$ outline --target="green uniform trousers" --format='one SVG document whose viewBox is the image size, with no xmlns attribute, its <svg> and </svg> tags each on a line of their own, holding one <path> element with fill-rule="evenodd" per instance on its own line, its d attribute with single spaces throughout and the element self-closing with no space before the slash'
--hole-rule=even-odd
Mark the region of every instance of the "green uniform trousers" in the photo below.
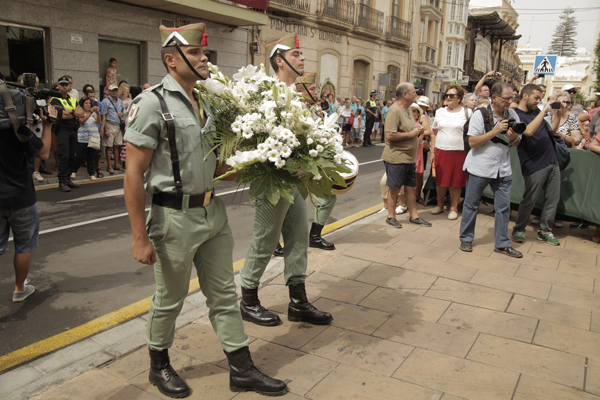
<svg viewBox="0 0 600 400">
<path fill-rule="evenodd" d="M 317 224 L 321 225 L 325 225 L 333 209 L 337 199 L 337 196 L 332 194 L 333 195 L 324 195 L 323 198 L 318 198 L 316 202 L 317 206 L 316 207 L 314 221 Z"/>
<path fill-rule="evenodd" d="M 285 262 L 284 275 L 286 285 L 303 283 L 306 279 L 307 259 L 307 253 L 309 241 L 308 212 L 306 201 L 294 187 L 294 204 L 289 202 L 282 197 L 276 205 L 271 204 L 264 194 L 254 200 L 255 210 L 253 237 L 244 265 L 240 272 L 242 287 L 249 289 L 253 289 L 259 286 L 261 278 L 282 233 L 284 244 L 284 258 Z"/>
<path fill-rule="evenodd" d="M 206 298 L 206 303 L 209 308 L 209 319 L 224 349 L 231 352 L 248 345 L 249 341 L 246 335 L 237 301 L 236 287 L 234 281 L 232 253 L 233 241 L 223 201 L 215 197 L 207 207 L 189 208 L 185 212 L 152 204 L 147 223 L 147 231 L 156 251 L 157 261 L 154 266 L 156 285 L 156 291 L 152 298 L 147 325 L 147 342 L 149 349 L 162 350 L 170 347 L 173 343 L 176 319 L 180 312 L 189 289 L 192 262 L 196 268 L 200 287 Z"/>
</svg>

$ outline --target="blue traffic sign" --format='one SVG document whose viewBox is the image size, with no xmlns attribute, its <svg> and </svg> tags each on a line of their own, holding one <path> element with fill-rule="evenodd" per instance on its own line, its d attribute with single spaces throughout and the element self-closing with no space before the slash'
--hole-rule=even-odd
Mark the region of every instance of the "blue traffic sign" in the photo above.
<svg viewBox="0 0 600 400">
<path fill-rule="evenodd" d="M 555 75 L 557 56 L 553 55 L 537 55 L 535 59 L 533 75 L 539 74 L 542 75 Z"/>
</svg>

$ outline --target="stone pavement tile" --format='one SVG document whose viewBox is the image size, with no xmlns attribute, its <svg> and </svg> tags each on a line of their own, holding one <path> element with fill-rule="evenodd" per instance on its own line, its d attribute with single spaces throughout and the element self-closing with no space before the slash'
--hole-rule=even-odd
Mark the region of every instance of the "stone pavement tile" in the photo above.
<svg viewBox="0 0 600 400">
<path fill-rule="evenodd" d="M 588 331 L 556 324 L 545 321 L 540 321 L 533 342 L 535 344 L 574 354 L 580 355 L 586 357 L 600 359 L 600 334 L 595 332 Z"/>
<path fill-rule="evenodd" d="M 589 253 L 596 255 L 600 253 L 600 244 L 595 243 L 589 240 L 589 238 L 586 239 L 569 235 L 567 239 L 565 240 L 565 244 L 564 248 L 568 250 Z"/>
<path fill-rule="evenodd" d="M 366 307 L 358 306 L 337 301 L 322 298 L 313 304 L 320 310 L 324 310 L 331 313 L 334 318 L 330 325 L 365 334 L 371 334 L 392 315 L 391 314 Z"/>
<path fill-rule="evenodd" d="M 600 360 L 599 360 L 590 357 L 587 361 L 587 369 L 585 385 L 585 391 L 592 393 L 596 395 L 600 395 Z"/>
<path fill-rule="evenodd" d="M 0 397 L 5 396 L 41 378 L 44 374 L 37 369 L 30 365 L 26 364 L 10 371 L 0 374 Z"/>
<path fill-rule="evenodd" d="M 187 399 L 202 399 L 229 400 L 236 395 L 229 390 L 229 371 L 219 367 L 188 356 L 181 353 L 178 353 L 171 357 L 171 364 L 176 371 L 186 382 L 192 390 L 192 395 Z M 162 399 L 169 399 L 169 397 L 162 395 L 155 386 L 150 383 L 148 379 L 148 371 L 144 371 L 131 379 L 129 383 L 145 392 Z"/>
<path fill-rule="evenodd" d="M 172 348 L 177 351 L 192 357 L 201 361 L 211 363 L 216 365 L 225 358 L 221 345 L 207 317 L 205 317 L 196 322 L 188 325 L 176 331 L 175 338 Z"/>
<path fill-rule="evenodd" d="M 442 262 L 429 258 L 425 258 L 418 256 L 415 256 L 401 267 L 403 268 L 416 271 L 466 282 L 470 280 L 477 270 L 476 268 L 454 264 L 446 262 Z M 433 251 L 429 250 L 433 253 L 437 252 L 438 250 Z"/>
<path fill-rule="evenodd" d="M 358 303 L 372 292 L 376 287 L 370 284 L 337 277 L 322 273 L 313 273 L 306 281 L 306 292 L 311 295 L 354 304 Z"/>
<path fill-rule="evenodd" d="M 505 291 L 444 278 L 438 278 L 434 284 L 427 292 L 425 296 L 448 301 L 456 303 L 460 303 L 500 311 L 504 311 L 509 303 L 513 294 Z"/>
<path fill-rule="evenodd" d="M 596 311 L 592 310 L 592 315 L 590 327 L 590 330 L 594 332 L 600 332 L 600 311 Z"/>
<path fill-rule="evenodd" d="M 319 272 L 347 279 L 353 279 L 371 264 L 371 261 L 359 259 L 342 255 L 322 267 Z"/>
<path fill-rule="evenodd" d="M 293 322 L 289 322 L 286 315 L 281 315 L 282 324 L 272 327 L 264 327 L 250 322 L 244 321 L 244 328 L 247 335 L 259 339 L 295 349 L 299 349 L 328 327 L 305 323 Z"/>
<path fill-rule="evenodd" d="M 111 346 L 131 336 L 136 335 L 145 334 L 146 328 L 146 321 L 138 318 L 132 320 L 113 328 L 109 329 L 94 336 L 91 339 L 106 346 Z"/>
<path fill-rule="evenodd" d="M 447 393 L 444 393 L 441 399 L 439 400 L 467 400 L 467 399 Z"/>
<path fill-rule="evenodd" d="M 52 388 L 31 399 L 38 400 L 53 400 L 57 399 L 66 400 L 78 400 L 85 399 L 94 400 L 104 398 L 119 391 L 128 385 L 126 382 L 114 376 L 97 369 L 93 369 L 62 384 Z"/>
<path fill-rule="evenodd" d="M 307 265 L 309 265 L 311 270 L 320 271 L 323 267 L 337 259 L 341 254 L 330 251 L 310 251 L 308 254 Z"/>
<path fill-rule="evenodd" d="M 594 278 L 561 271 L 553 271 L 546 269 L 525 265 L 521 265 L 514 276 L 528 279 L 572 288 L 583 291 L 592 292 L 594 288 Z"/>
<path fill-rule="evenodd" d="M 437 321 L 446 310 L 450 304 L 450 302 L 431 298 L 418 295 L 404 291 L 399 291 L 382 288 L 378 288 L 366 298 L 358 304 L 360 306 L 392 313 L 412 318 L 433 322 Z"/>
<path fill-rule="evenodd" d="M 399 266 L 409 260 L 405 257 L 401 257 L 395 252 L 371 246 L 359 244 L 355 244 L 354 246 L 344 251 L 343 255 L 373 262 L 395 266 Z"/>
<path fill-rule="evenodd" d="M 442 237 L 452 239 L 455 241 L 455 244 L 458 243 L 457 246 L 459 245 L 459 237 L 456 232 L 445 227 L 439 226 L 435 223 L 432 227 L 427 229 L 427 231 L 420 231 L 426 234 L 429 233 L 433 237 Z M 434 221 L 428 221 L 433 222 Z"/>
<path fill-rule="evenodd" d="M 541 379 L 527 375 L 522 375 L 516 389 L 512 400 L 599 400 L 599 397 L 584 392 L 571 387 L 564 386 Z"/>
<path fill-rule="evenodd" d="M 156 400 L 162 398 L 169 398 L 162 395 L 156 389 L 156 395 L 144 391 L 132 385 L 128 385 L 128 386 L 116 393 L 101 398 L 100 400 L 134 400 Z M 192 396 L 188 398 L 193 398 Z"/>
<path fill-rule="evenodd" d="M 548 300 L 590 310 L 596 310 L 600 309 L 600 294 L 585 292 L 570 288 L 554 285 L 549 296 Z"/>
<path fill-rule="evenodd" d="M 400 343 L 354 332 L 336 327 L 330 327 L 300 350 L 311 354 L 373 372 L 385 376 L 390 376 L 406 358 L 414 348 Z"/>
<path fill-rule="evenodd" d="M 357 231 L 345 236 L 344 241 L 357 244 L 363 244 L 384 249 L 398 242 L 400 240 L 396 237 L 390 235 L 385 231 L 374 233 L 361 232 Z"/>
<path fill-rule="evenodd" d="M 105 348 L 106 347 L 88 338 L 53 353 L 31 362 L 30 364 L 41 371 L 46 374 L 64 367 L 84 358 Z"/>
<path fill-rule="evenodd" d="M 550 284 L 512 276 L 487 271 L 479 270 L 474 276 L 469 282 L 469 283 L 496 288 L 497 289 L 543 299 L 547 299 L 550 292 L 551 286 Z"/>
<path fill-rule="evenodd" d="M 596 266 L 565 260 L 561 260 L 558 267 L 558 271 L 566 272 L 600 279 L 600 268 Z"/>
<path fill-rule="evenodd" d="M 356 279 L 357 281 L 364 282 L 375 285 L 395 289 L 417 289 L 428 290 L 437 278 L 436 276 L 392 266 L 374 263 L 362 272 Z"/>
<path fill-rule="evenodd" d="M 538 254 L 544 256 L 591 265 L 596 265 L 596 254 L 583 252 L 576 250 L 569 250 L 554 246 L 549 245 L 546 243 L 536 243 L 530 248 L 529 253 L 532 254 Z"/>
<path fill-rule="evenodd" d="M 427 250 L 428 246 L 422 244 L 410 243 L 404 243 L 400 241 L 387 248 L 386 251 L 387 251 L 395 255 L 396 257 L 409 259 L 415 256 L 418 251 L 423 250 Z"/>
<path fill-rule="evenodd" d="M 287 314 L 289 302 L 289 289 L 283 284 L 279 284 L 271 283 L 268 285 L 260 288 L 258 292 L 260 301 L 262 306 L 273 312 L 276 312 L 282 314 Z M 311 295 L 311 293 L 307 293 L 308 299 L 312 302 L 316 300 L 318 296 Z M 285 317 L 285 315 L 280 315 L 280 317 Z"/>
<path fill-rule="evenodd" d="M 458 251 L 460 250 L 456 248 L 449 249 L 445 249 L 439 248 L 434 251 L 432 251 L 431 247 L 423 247 L 416 250 L 413 257 L 418 257 L 430 259 L 440 261 L 446 261 Z"/>
<path fill-rule="evenodd" d="M 419 400 L 439 400 L 442 393 L 437 391 L 389 377 L 384 376 L 360 369 L 342 364 L 341 363 L 338 367 L 320 382 L 304 396 L 310 399 L 327 400 L 347 400 L 351 399 L 370 400 L 398 400 L 400 395 L 402 399 Z"/>
<path fill-rule="evenodd" d="M 240 400 L 265 400 L 265 398 L 269 398 L 255 392 L 246 392 L 244 393 L 238 394 L 238 396 L 234 398 Z M 305 396 L 294 394 L 296 393 L 289 392 L 284 395 L 286 396 L 281 398 L 287 400 L 306 400 Z"/>
<path fill-rule="evenodd" d="M 589 329 L 592 311 L 567 305 L 561 303 L 528 297 L 516 294 L 513 298 L 506 312 L 544 320 L 585 330 Z"/>
<path fill-rule="evenodd" d="M 502 261 L 480 256 L 475 254 L 459 251 L 447 260 L 448 262 L 456 265 L 465 266 L 508 275 L 514 275 L 519 266 L 512 263 L 506 263 Z"/>
<path fill-rule="evenodd" d="M 431 244 L 431 246 L 442 248 L 460 253 L 460 242 L 459 237 L 456 233 L 451 237 L 441 237 Z M 473 252 L 469 254 L 472 254 L 487 257 L 490 255 L 494 248 L 493 244 L 479 243 L 481 240 L 476 238 L 473 245 Z"/>
<path fill-rule="evenodd" d="M 523 254 L 523 258 L 516 258 L 510 257 L 500 253 L 492 252 L 489 257 L 491 258 L 504 261 L 508 263 L 529 265 L 537 267 L 555 270 L 557 269 L 560 259 L 553 256 L 546 256 L 539 254 L 534 253 L 530 250 L 529 252 Z M 546 245 L 549 247 L 551 245 Z"/>
<path fill-rule="evenodd" d="M 395 236 L 398 242 L 405 244 L 410 244 L 408 243 L 423 245 L 429 245 L 436 240 L 438 236 L 432 234 L 427 231 L 421 231 L 423 230 L 415 231 L 409 231 L 402 229 L 398 229 Z"/>
<path fill-rule="evenodd" d="M 568 386 L 583 389 L 586 359 L 580 356 L 573 355 L 543 347 L 489 335 L 481 334 L 478 338 L 466 358 L 470 360 L 537 377 Z"/>
<path fill-rule="evenodd" d="M 398 315 L 394 315 L 379 328 L 373 335 L 412 346 L 459 357 L 465 357 L 477 337 L 480 333 L 472 331 L 460 330 L 450 326 L 402 316 Z"/>
<path fill-rule="evenodd" d="M 392 376 L 396 378 L 465 398 L 475 400 L 507 400 L 511 398 L 519 377 L 519 373 L 476 362 L 421 349 L 416 349 Z"/>
<path fill-rule="evenodd" d="M 251 343 L 250 349 L 254 363 L 262 372 L 268 375 L 285 381 L 288 385 L 292 393 L 303 396 L 334 369 L 339 363 L 282 346 L 260 340 Z M 240 395 L 240 399 L 245 397 Z"/>
<path fill-rule="evenodd" d="M 100 367 L 102 371 L 112 375 L 125 381 L 128 381 L 141 373 L 148 370 L 150 366 L 149 352 L 146 346 L 114 361 L 106 364 Z M 171 357 L 175 354 L 173 350 L 170 350 Z"/>
<path fill-rule="evenodd" d="M 530 342 L 534 334 L 538 320 L 532 318 L 465 305 L 453 303 L 439 320 L 438 323 L 456 327 L 456 329 L 471 330 L 526 342 Z"/>
</svg>

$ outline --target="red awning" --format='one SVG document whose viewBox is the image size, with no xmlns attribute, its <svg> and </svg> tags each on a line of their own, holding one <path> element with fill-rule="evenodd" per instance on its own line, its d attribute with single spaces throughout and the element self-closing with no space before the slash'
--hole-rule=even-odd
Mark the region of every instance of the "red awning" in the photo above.
<svg viewBox="0 0 600 400">
<path fill-rule="evenodd" d="M 231 1 L 231 2 L 247 6 L 253 8 L 263 10 L 267 10 L 268 0 L 228 0 Z"/>
</svg>

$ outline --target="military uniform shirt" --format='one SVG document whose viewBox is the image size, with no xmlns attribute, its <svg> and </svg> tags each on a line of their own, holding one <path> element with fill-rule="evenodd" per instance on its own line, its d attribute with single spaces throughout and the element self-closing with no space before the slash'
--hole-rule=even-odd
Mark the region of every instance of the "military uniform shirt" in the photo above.
<svg viewBox="0 0 600 400">
<path fill-rule="evenodd" d="M 163 96 L 176 125 L 176 145 L 180 160 L 179 164 L 183 187 L 183 193 L 188 194 L 199 194 L 212 189 L 214 185 L 213 181 L 216 165 L 216 156 L 212 151 L 214 126 L 209 103 L 204 100 L 204 110 L 207 117 L 206 123 L 203 129 L 193 105 L 181 86 L 172 76 L 166 75 L 160 84 L 156 86 L 156 90 Z M 136 146 L 155 150 L 151 163 L 145 174 L 147 192 L 151 193 L 164 192 L 175 193 L 175 189 L 168 140 L 166 123 L 162 117 L 162 112 L 158 98 L 150 90 L 146 90 L 134 99 L 129 110 L 129 124 L 125 136 L 126 141 Z"/>
</svg>

